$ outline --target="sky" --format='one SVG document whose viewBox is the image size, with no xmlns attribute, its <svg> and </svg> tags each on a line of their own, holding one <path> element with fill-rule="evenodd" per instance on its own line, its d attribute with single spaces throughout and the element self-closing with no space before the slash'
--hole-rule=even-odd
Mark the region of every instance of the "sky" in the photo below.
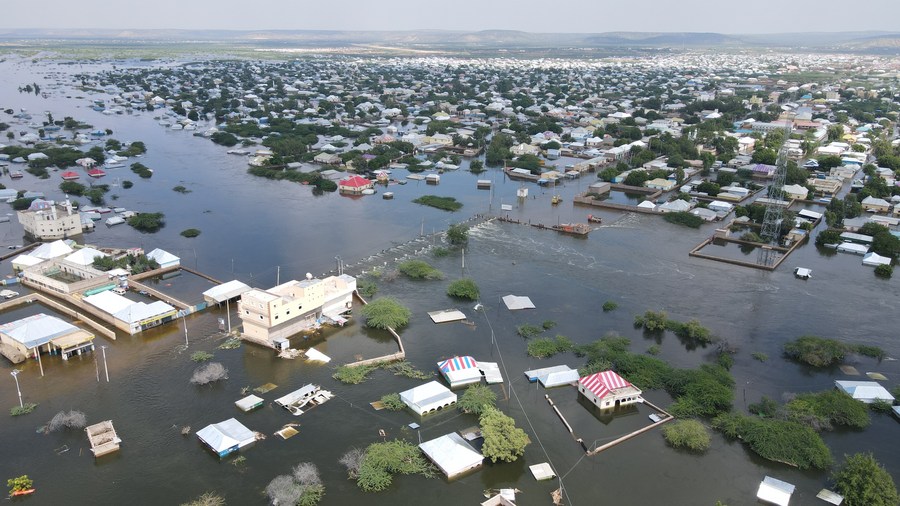
<svg viewBox="0 0 900 506">
<path fill-rule="evenodd" d="M 473 31 L 495 29 L 550 33 L 593 33 L 617 31 L 682 32 L 713 32 L 733 34 L 803 32 L 865 31 L 874 30 L 900 32 L 900 0 L 868 0 L 856 3 L 839 0 L 754 0 L 747 2 L 728 0 L 570 0 L 558 3 L 534 0 L 456 0 L 441 2 L 422 0 L 346 0 L 313 2 L 309 0 L 139 0 L 52 0 L 30 1 L 5 0 L 0 8 L 0 29 L 17 28 L 87 29 L 94 28 L 125 29 L 326 30 L 404 30 L 435 29 Z"/>
</svg>

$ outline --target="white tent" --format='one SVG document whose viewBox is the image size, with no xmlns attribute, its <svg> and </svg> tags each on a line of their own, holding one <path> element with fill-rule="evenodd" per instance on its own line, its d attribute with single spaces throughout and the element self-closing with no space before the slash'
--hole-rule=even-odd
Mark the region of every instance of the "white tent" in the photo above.
<svg viewBox="0 0 900 506">
<path fill-rule="evenodd" d="M 477 469 L 482 465 L 484 457 L 470 446 L 463 438 L 456 433 L 449 433 L 438 438 L 419 444 L 421 450 L 447 477 L 451 479 L 471 470 Z"/>
<path fill-rule="evenodd" d="M 422 415 L 445 408 L 457 402 L 457 395 L 437 381 L 432 381 L 427 383 L 400 393 L 401 400 L 412 410 L 418 414 Z"/>
<path fill-rule="evenodd" d="M 871 266 L 886 265 L 890 265 L 892 261 L 891 258 L 887 257 L 881 256 L 874 252 L 870 252 L 865 254 L 862 261 L 863 265 Z"/>
<path fill-rule="evenodd" d="M 757 494 L 757 498 L 762 501 L 782 506 L 788 506 L 792 493 L 794 492 L 795 486 L 780 480 L 766 476 L 760 484 Z"/>
<path fill-rule="evenodd" d="M 877 382 L 871 381 L 848 381 L 836 380 L 835 384 L 837 388 L 843 391 L 855 399 L 867 403 L 871 403 L 877 400 L 883 400 L 891 403 L 894 399 L 893 395 Z"/>
</svg>

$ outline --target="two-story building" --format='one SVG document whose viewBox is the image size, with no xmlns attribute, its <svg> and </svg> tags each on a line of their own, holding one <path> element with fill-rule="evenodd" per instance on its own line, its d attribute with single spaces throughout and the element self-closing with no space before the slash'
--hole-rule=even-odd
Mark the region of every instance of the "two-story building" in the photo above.
<svg viewBox="0 0 900 506">
<path fill-rule="evenodd" d="M 68 200 L 62 203 L 57 203 L 40 199 L 35 199 L 27 210 L 17 211 L 18 219 L 24 230 L 28 235 L 39 241 L 61 239 L 83 234 L 81 217 Z"/>
</svg>

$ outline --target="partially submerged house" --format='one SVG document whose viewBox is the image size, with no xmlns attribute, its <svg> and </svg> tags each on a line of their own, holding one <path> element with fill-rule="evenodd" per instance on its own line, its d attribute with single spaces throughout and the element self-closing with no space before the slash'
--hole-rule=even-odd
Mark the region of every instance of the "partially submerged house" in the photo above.
<svg viewBox="0 0 900 506">
<path fill-rule="evenodd" d="M 40 353 L 59 354 L 65 360 L 73 356 L 94 350 L 94 334 L 88 332 L 55 317 L 41 313 L 0 325 L 0 342 L 3 346 L 3 354 L 16 364 L 27 358 L 36 357 Z"/>
<path fill-rule="evenodd" d="M 579 375 L 577 370 L 571 368 L 565 365 L 550 367 L 527 371 L 524 373 L 530 382 L 540 382 L 546 388 L 550 388 L 558 386 L 576 384 L 579 380 Z"/>
<path fill-rule="evenodd" d="M 482 378 L 482 374 L 478 367 L 477 361 L 470 356 L 456 356 L 441 362 L 437 363 L 442 375 L 452 388 L 474 383 L 480 382 Z"/>
<path fill-rule="evenodd" d="M 894 401 L 894 397 L 890 392 L 877 382 L 871 381 L 857 381 L 835 380 L 835 387 L 846 393 L 855 399 L 868 404 L 880 400 L 886 401 L 890 403 Z"/>
<path fill-rule="evenodd" d="M 450 433 L 422 443 L 418 446 L 432 462 L 450 479 L 454 478 L 481 467 L 484 459 L 483 455 L 470 446 L 466 440 L 456 433 Z"/>
<path fill-rule="evenodd" d="M 231 418 L 222 422 L 208 425 L 196 433 L 199 439 L 221 458 L 253 443 L 256 439 L 256 434 L 234 418 Z"/>
<path fill-rule="evenodd" d="M 767 476 L 766 476 L 759 486 L 757 493 L 757 499 L 764 502 L 781 506 L 788 506 L 791 496 L 794 492 L 795 486 L 786 482 Z"/>
<path fill-rule="evenodd" d="M 578 380 L 578 390 L 581 395 L 601 409 L 608 409 L 631 404 L 643 401 L 640 390 L 613 371 L 607 370 L 583 377 Z"/>
<path fill-rule="evenodd" d="M 133 335 L 139 332 L 164 324 L 177 318 L 177 309 L 165 302 L 157 300 L 148 304 L 144 302 L 135 302 L 110 290 L 104 290 L 83 298 L 82 300 L 114 318 L 116 327 Z"/>
<path fill-rule="evenodd" d="M 457 402 L 457 395 L 441 384 L 437 381 L 432 381 L 427 383 L 402 392 L 399 394 L 402 401 L 413 411 L 420 415 L 424 415 L 433 412 L 441 410 L 454 404 Z"/>
</svg>

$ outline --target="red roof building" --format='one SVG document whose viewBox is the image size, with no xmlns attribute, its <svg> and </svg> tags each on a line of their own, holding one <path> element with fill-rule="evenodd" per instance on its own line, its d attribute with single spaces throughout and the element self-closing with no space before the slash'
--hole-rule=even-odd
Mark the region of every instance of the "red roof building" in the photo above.
<svg viewBox="0 0 900 506">
<path fill-rule="evenodd" d="M 602 409 L 607 409 L 638 402 L 643 402 L 641 395 L 642 391 L 633 385 L 613 371 L 608 370 L 580 378 L 578 382 L 578 391 L 587 399 Z"/>
<path fill-rule="evenodd" d="M 374 188 L 374 183 L 368 179 L 358 175 L 354 175 L 339 181 L 339 191 L 347 193 L 362 193 L 363 190 Z"/>
</svg>

